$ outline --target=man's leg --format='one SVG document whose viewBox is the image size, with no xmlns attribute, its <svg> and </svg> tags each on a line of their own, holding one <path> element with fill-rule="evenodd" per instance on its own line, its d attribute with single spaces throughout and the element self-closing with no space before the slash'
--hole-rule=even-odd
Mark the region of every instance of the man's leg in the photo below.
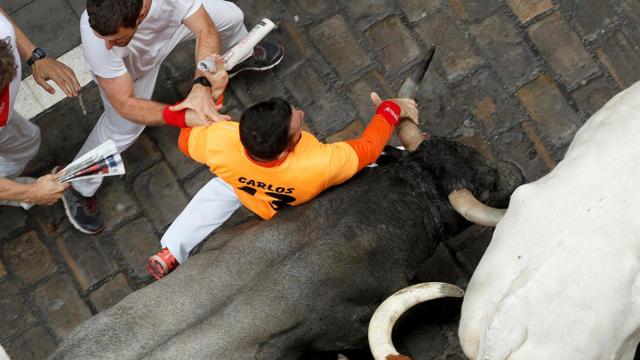
<svg viewBox="0 0 640 360">
<path fill-rule="evenodd" d="M 64 192 L 63 204 L 68 217 L 75 228 L 84 233 L 91 234 L 96 234 L 102 230 L 103 222 L 97 204 L 95 195 L 102 182 L 102 178 L 94 178 L 84 180 L 74 181 L 71 188 Z M 120 116 L 110 103 L 101 89 L 101 95 L 105 110 L 75 158 L 78 158 L 108 140 L 113 140 L 120 153 L 132 145 L 146 127 L 130 121 Z M 159 64 L 146 74 L 134 82 L 134 91 L 136 98 L 151 99 L 160 67 Z"/>
<path fill-rule="evenodd" d="M 244 38 L 248 33 L 244 24 L 244 15 L 241 9 L 232 2 L 220 0 L 203 0 L 202 4 L 214 23 L 220 35 L 221 43 L 221 53 L 223 54 Z M 247 70 L 262 71 L 270 69 L 279 64 L 283 57 L 284 53 L 284 46 L 264 41 L 258 44 L 254 49 L 253 54 L 247 54 L 246 59 L 228 71 L 230 77 Z M 196 38 L 184 25 L 180 30 L 181 32 L 180 41 Z"/>
<path fill-rule="evenodd" d="M 162 251 L 149 259 L 148 271 L 157 279 L 164 276 L 186 260 L 190 251 L 229 218 L 241 205 L 232 187 L 217 177 L 209 181 L 194 197 L 170 226 L 161 239 Z"/>
</svg>

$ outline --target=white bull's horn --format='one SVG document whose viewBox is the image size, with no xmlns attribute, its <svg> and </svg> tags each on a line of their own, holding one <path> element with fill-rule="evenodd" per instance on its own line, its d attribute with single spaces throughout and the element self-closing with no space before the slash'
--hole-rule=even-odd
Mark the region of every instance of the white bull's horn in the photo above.
<svg viewBox="0 0 640 360">
<path fill-rule="evenodd" d="M 493 208 L 483 204 L 467 189 L 462 189 L 460 190 L 455 190 L 449 194 L 448 198 L 453 208 L 466 219 L 474 223 L 486 226 L 495 227 L 500 220 L 504 217 L 506 210 Z"/>
<path fill-rule="evenodd" d="M 435 282 L 431 282 L 413 285 L 398 291 L 384 301 L 376 310 L 373 315 L 369 324 L 368 333 L 369 345 L 374 359 L 378 360 L 401 359 L 411 359 L 407 357 L 399 354 L 392 343 L 392 331 L 395 323 L 404 312 L 416 304 L 430 300 L 445 297 L 461 297 L 465 294 L 463 290 L 451 284 Z"/>
</svg>

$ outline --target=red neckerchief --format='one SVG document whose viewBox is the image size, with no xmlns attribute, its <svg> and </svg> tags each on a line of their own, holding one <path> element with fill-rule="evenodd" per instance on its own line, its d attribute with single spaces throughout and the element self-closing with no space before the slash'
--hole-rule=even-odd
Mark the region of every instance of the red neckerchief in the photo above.
<svg viewBox="0 0 640 360">
<path fill-rule="evenodd" d="M 281 164 L 286 160 L 288 155 L 282 158 L 276 159 L 268 162 L 264 162 L 258 161 L 252 158 L 248 152 L 244 148 L 245 155 L 251 162 L 262 167 L 269 167 L 267 168 L 275 167 Z"/>
<path fill-rule="evenodd" d="M 0 96 L 0 127 L 4 127 L 7 123 L 9 115 L 10 99 L 10 84 L 7 85 Z"/>
</svg>

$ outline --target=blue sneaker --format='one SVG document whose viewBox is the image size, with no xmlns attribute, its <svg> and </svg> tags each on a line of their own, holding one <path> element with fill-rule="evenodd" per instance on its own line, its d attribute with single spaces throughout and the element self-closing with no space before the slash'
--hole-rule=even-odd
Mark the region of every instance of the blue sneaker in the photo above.
<svg viewBox="0 0 640 360">
<path fill-rule="evenodd" d="M 83 196 L 71 187 L 69 187 L 63 194 L 62 200 L 66 215 L 73 226 L 82 233 L 93 235 L 100 233 L 103 229 L 104 225 L 98 206 L 96 196 L 88 197 Z"/>
</svg>

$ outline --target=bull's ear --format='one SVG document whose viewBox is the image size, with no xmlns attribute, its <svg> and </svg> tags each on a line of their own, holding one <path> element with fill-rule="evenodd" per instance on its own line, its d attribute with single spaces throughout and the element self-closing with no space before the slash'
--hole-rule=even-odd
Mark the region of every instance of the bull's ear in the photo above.
<svg viewBox="0 0 640 360">
<path fill-rule="evenodd" d="M 496 193 L 491 195 L 492 200 L 490 205 L 500 207 L 506 207 L 508 206 L 511 194 L 521 185 L 526 181 L 523 172 L 518 165 L 509 161 L 499 160 L 495 162 L 494 167 L 496 169 L 497 175 L 495 186 Z"/>
</svg>

